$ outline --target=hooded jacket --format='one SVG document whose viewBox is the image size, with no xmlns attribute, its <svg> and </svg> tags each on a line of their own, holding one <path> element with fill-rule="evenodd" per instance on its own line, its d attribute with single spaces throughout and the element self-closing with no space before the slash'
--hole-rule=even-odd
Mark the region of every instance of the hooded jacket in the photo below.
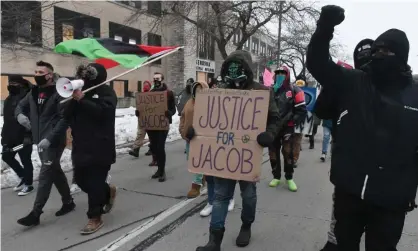
<svg viewBox="0 0 418 251">
<path fill-rule="evenodd" d="M 7 147 L 12 148 L 23 143 L 25 137 L 31 137 L 31 133 L 27 131 L 24 127 L 19 124 L 15 116 L 15 110 L 19 103 L 28 93 L 30 89 L 29 85 L 26 87 L 20 86 L 20 93 L 16 94 L 10 93 L 8 97 L 4 101 L 3 108 L 4 122 L 1 133 L 1 145 L 7 145 Z M 10 76 L 8 81 L 11 82 Z"/>
<path fill-rule="evenodd" d="M 192 87 L 190 85 L 194 84 L 189 84 L 189 80 L 193 80 L 194 83 L 194 81 L 193 79 L 189 79 L 186 84 L 186 86 L 181 92 L 179 96 L 179 98 L 177 106 L 177 110 L 179 114 L 181 114 L 183 110 L 185 105 L 191 97 L 191 93 L 187 90 Z"/>
<path fill-rule="evenodd" d="M 192 86 L 191 91 L 192 89 L 191 97 L 186 103 L 181 113 L 179 128 L 179 132 L 183 139 L 186 139 L 186 135 L 188 130 L 192 125 L 193 124 L 193 120 L 194 108 L 196 91 L 198 86 L 200 86 L 203 88 L 209 88 L 209 86 L 204 82 L 195 82 Z"/>
<path fill-rule="evenodd" d="M 152 89 L 150 90 L 151 92 L 160 91 L 167 91 L 167 104 L 169 116 L 169 122 L 171 125 L 172 121 L 172 115 L 173 117 L 176 113 L 176 107 L 174 95 L 172 91 L 167 89 L 169 88 L 167 86 L 165 83 L 162 83 L 160 88 L 156 89 Z"/>
<path fill-rule="evenodd" d="M 270 90 L 270 97 L 268 111 L 267 124 L 266 131 L 271 133 L 275 137 L 277 136 L 279 128 L 283 127 L 283 122 L 280 117 L 280 111 L 276 104 L 274 100 L 274 94 L 272 88 L 271 90 L 267 87 L 254 82 L 253 79 L 253 72 L 251 68 L 253 64 L 251 55 L 248 51 L 238 50 L 233 52 L 226 58 L 221 67 L 221 76 L 224 80 L 230 63 L 235 62 L 239 62 L 243 65 L 247 79 L 246 83 L 240 89 L 247 90 Z M 218 87 L 219 88 L 227 88 L 236 89 L 236 87 L 229 83 L 224 83 L 226 84 Z"/>
<path fill-rule="evenodd" d="M 293 127 L 300 124 L 304 122 L 307 112 L 304 94 L 303 90 L 299 87 L 295 85 L 290 84 L 290 70 L 285 66 L 283 66 L 278 69 L 286 72 L 286 77 L 281 87 L 274 93 L 274 97 L 276 104 L 280 109 L 280 118 L 286 120 L 288 127 Z"/>
<path fill-rule="evenodd" d="M 71 128 L 71 133 L 73 138 L 72 145 L 72 157 L 73 165 L 77 167 L 83 167 L 98 166 L 104 168 L 110 168 L 111 164 L 115 163 L 116 159 L 115 140 L 115 121 L 117 98 L 113 88 L 107 85 L 103 85 L 86 93 L 81 101 L 71 100 L 65 110 L 65 117 Z M 98 74 L 95 79 L 85 80 L 85 86 L 91 86 L 96 85 L 105 81 L 107 77 L 107 73 L 103 66 L 99 65 L 94 65 L 98 70 Z"/>
<path fill-rule="evenodd" d="M 393 210 L 402 211 L 407 209 L 416 196 L 418 183 L 418 98 L 418 85 L 412 84 L 412 76 L 407 67 L 402 71 L 398 70 L 395 77 L 388 76 L 384 78 L 375 75 L 373 70 L 348 70 L 341 67 L 329 60 L 329 45 L 333 35 L 333 28 L 320 23 L 313 35 L 308 47 L 307 58 L 307 67 L 310 73 L 326 88 L 335 88 L 339 106 L 344 108 L 338 118 L 337 141 L 334 147 L 331 168 L 331 182 L 337 187 L 374 205 Z M 405 35 L 402 31 L 391 32 L 390 45 L 402 46 L 408 43 Z M 384 42 L 380 36 L 374 43 Z M 398 48 L 394 50 L 404 52 L 406 48 Z M 406 65 L 407 57 L 403 56 L 402 60 Z"/>
</svg>

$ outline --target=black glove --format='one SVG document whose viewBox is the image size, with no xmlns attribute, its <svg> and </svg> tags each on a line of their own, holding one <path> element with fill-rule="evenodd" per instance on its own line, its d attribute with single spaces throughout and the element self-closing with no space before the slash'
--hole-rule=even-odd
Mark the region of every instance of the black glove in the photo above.
<svg viewBox="0 0 418 251">
<path fill-rule="evenodd" d="M 138 117 L 139 117 L 139 111 L 137 110 L 135 110 L 135 116 Z"/>
<path fill-rule="evenodd" d="M 318 25 L 332 27 L 332 28 L 340 24 L 344 21 L 345 17 L 344 13 L 344 9 L 338 6 L 334 5 L 327 5 L 323 7 L 322 6 L 320 17 L 318 21 Z"/>
<path fill-rule="evenodd" d="M 257 142 L 260 146 L 265 147 L 267 147 L 273 144 L 274 140 L 274 139 L 273 135 L 269 132 L 261 132 L 257 137 Z"/>
<path fill-rule="evenodd" d="M 167 118 L 171 118 L 172 116 L 171 112 L 169 111 L 165 111 L 165 115 Z"/>
<path fill-rule="evenodd" d="M 189 127 L 186 133 L 186 137 L 188 140 L 192 140 L 195 135 L 195 130 L 192 125 L 191 127 Z"/>
</svg>

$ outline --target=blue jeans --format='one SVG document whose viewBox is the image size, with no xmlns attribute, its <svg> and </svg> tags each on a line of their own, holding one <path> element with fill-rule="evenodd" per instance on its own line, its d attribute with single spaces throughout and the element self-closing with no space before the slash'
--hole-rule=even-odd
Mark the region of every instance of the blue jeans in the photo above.
<svg viewBox="0 0 418 251">
<path fill-rule="evenodd" d="M 214 177 L 215 187 L 215 194 L 211 219 L 210 227 L 214 229 L 220 229 L 224 228 L 226 218 L 228 210 L 229 201 L 233 198 L 236 184 L 236 180 L 225 179 L 223 178 Z M 253 223 L 255 218 L 257 198 L 256 189 L 256 183 L 252 182 L 244 181 L 238 181 L 240 186 L 242 201 L 242 206 L 241 219 L 243 224 L 248 226 Z"/>
<path fill-rule="evenodd" d="M 205 178 L 207 185 L 208 203 L 209 205 L 213 205 L 214 197 L 215 193 L 215 189 L 214 178 L 213 176 L 206 176 L 205 174 Z"/>
<path fill-rule="evenodd" d="M 322 149 L 322 153 L 327 153 L 331 137 L 331 129 L 327 127 L 323 127 L 323 138 Z"/>
</svg>

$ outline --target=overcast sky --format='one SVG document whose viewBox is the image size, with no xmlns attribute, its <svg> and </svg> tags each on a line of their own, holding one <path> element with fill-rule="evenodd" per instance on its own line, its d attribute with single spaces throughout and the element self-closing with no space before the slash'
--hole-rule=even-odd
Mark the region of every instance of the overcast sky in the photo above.
<svg viewBox="0 0 418 251">
<path fill-rule="evenodd" d="M 359 41 L 365 38 L 375 39 L 383 32 L 391 28 L 396 28 L 402 30 L 406 33 L 410 43 L 409 64 L 417 75 L 418 71 L 418 1 L 406 1 L 398 0 L 386 1 L 366 0 L 362 1 L 344 0 L 328 0 L 319 2 L 320 6 L 331 4 L 339 5 L 345 9 L 345 19 L 343 23 L 336 27 L 338 41 L 345 46 L 345 53 L 351 57 L 355 47 Z M 347 63 L 353 64 L 351 61 Z"/>
</svg>

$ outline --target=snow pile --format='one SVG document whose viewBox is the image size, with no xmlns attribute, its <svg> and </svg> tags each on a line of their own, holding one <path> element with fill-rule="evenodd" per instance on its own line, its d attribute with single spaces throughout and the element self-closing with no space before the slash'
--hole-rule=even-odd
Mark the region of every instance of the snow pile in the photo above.
<svg viewBox="0 0 418 251">
<path fill-rule="evenodd" d="M 116 146 L 129 143 L 135 140 L 137 133 L 138 118 L 135 115 L 135 108 L 131 107 L 129 108 L 117 109 L 116 113 L 115 130 L 115 134 Z M 19 179 L 12 169 L 7 166 L 2 160 L 1 165 L 1 188 L 7 188 L 15 185 L 18 183 Z M 181 138 L 178 130 L 180 119 L 179 115 L 175 115 L 167 138 L 167 142 L 177 140 Z M 71 150 L 67 149 L 66 148 L 61 159 L 61 166 L 64 171 L 67 172 L 72 170 L 71 154 Z M 32 160 L 34 167 L 34 180 L 38 179 L 39 172 L 41 164 L 37 151 L 37 147 L 33 145 Z M 117 154 L 125 154 L 129 151 L 128 147 L 117 149 Z M 3 116 L 0 116 L 0 132 L 3 126 Z M 0 151 L 3 149 L 0 145 Z"/>
</svg>

